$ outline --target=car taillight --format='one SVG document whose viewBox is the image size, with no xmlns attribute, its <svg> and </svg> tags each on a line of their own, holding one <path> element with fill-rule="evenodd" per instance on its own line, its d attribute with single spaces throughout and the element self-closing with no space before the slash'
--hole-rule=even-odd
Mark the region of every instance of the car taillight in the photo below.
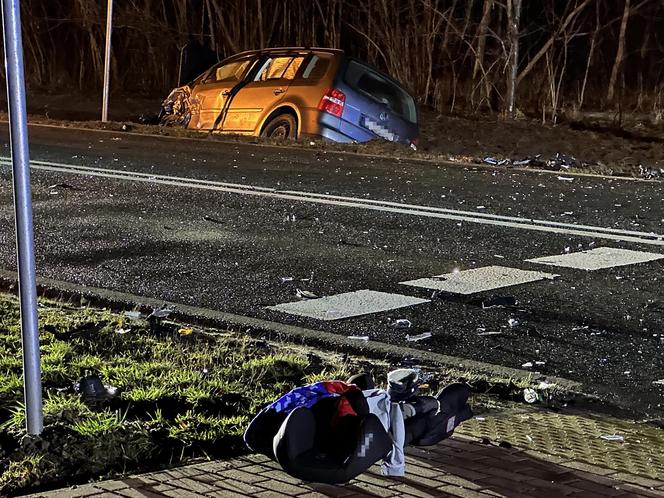
<svg viewBox="0 0 664 498">
<path fill-rule="evenodd" d="M 338 117 L 342 116 L 346 98 L 344 93 L 336 89 L 333 88 L 328 90 L 321 100 L 318 106 L 318 109 Z"/>
</svg>

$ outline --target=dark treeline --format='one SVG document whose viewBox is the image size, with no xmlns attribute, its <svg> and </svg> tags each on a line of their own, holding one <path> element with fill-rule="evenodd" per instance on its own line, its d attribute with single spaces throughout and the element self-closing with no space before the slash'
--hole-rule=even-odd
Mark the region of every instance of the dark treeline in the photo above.
<svg viewBox="0 0 664 498">
<path fill-rule="evenodd" d="M 333 46 L 342 48 L 382 68 L 406 84 L 421 102 L 444 112 L 510 111 L 510 96 L 513 92 L 517 109 L 553 120 L 561 109 L 617 109 L 656 114 L 664 107 L 664 1 L 656 0 L 115 0 L 112 74 L 114 91 L 162 94 L 176 83 L 179 49 L 192 37 L 210 45 L 221 58 L 242 50 L 271 46 Z M 27 75 L 31 88 L 95 90 L 100 86 L 102 72 L 106 0 L 22 0 Z"/>
</svg>

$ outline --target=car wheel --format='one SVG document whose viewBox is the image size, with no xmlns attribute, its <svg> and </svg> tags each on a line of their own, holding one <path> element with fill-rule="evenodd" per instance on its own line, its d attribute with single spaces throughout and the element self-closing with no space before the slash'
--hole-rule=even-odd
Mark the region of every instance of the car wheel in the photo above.
<svg viewBox="0 0 664 498">
<path fill-rule="evenodd" d="M 273 118 L 265 125 L 261 136 L 266 138 L 285 139 L 295 140 L 297 137 L 297 123 L 295 117 L 289 114 L 282 114 Z"/>
</svg>

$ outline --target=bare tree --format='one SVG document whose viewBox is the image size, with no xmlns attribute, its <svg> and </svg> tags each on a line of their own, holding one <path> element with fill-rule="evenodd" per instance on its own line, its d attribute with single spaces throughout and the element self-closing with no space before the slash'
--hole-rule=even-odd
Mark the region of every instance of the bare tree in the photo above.
<svg viewBox="0 0 664 498">
<path fill-rule="evenodd" d="M 510 50 L 508 64 L 508 76 L 507 85 L 508 89 L 507 96 L 507 111 L 508 115 L 511 119 L 515 119 L 516 115 L 516 91 L 518 83 L 517 79 L 519 58 L 519 42 L 521 10 L 521 0 L 507 0 L 508 33 L 510 45 Z"/>
</svg>

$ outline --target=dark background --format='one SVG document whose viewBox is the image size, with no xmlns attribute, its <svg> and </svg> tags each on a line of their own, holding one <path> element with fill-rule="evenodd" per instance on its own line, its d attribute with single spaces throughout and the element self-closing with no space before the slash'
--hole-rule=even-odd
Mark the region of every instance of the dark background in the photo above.
<svg viewBox="0 0 664 498">
<path fill-rule="evenodd" d="M 340 47 L 384 69 L 403 82 L 422 102 L 443 113 L 470 113 L 505 109 L 509 47 L 507 4 L 509 0 L 115 0 L 112 79 L 115 94 L 161 95 L 176 84 L 179 50 L 190 38 L 209 45 L 222 58 L 245 49 L 284 45 Z M 613 109 L 657 115 L 664 106 L 664 2 L 657 0 L 523 0 L 520 26 L 517 101 L 518 109 L 529 114 L 555 113 L 559 109 Z M 27 80 L 31 92 L 71 92 L 94 93 L 102 82 L 106 0 L 22 0 Z M 618 57 L 622 19 L 627 19 L 623 40 L 623 57 Z M 611 73 L 615 72 L 613 96 L 610 91 Z"/>
</svg>

